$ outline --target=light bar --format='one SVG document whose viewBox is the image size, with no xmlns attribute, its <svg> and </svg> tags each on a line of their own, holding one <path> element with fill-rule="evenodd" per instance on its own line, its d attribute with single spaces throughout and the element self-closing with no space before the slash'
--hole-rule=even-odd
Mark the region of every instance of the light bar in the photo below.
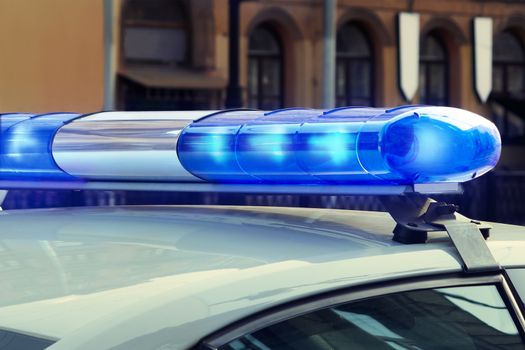
<svg viewBox="0 0 525 350">
<path fill-rule="evenodd" d="M 322 113 L 312 110 L 286 110 L 267 113 L 253 112 L 246 114 L 239 112 L 229 112 L 192 123 L 182 131 L 178 144 L 178 154 L 183 166 L 196 176 L 211 182 L 234 182 L 319 183 L 324 182 L 354 184 L 378 183 L 403 184 L 446 182 L 464 182 L 479 176 L 495 166 L 499 158 L 501 147 L 500 136 L 494 124 L 482 117 L 467 111 L 448 107 L 405 106 L 387 110 L 372 108 L 341 108 Z M 227 118 L 230 113 L 235 118 Z"/>
<path fill-rule="evenodd" d="M 455 107 L 403 106 L 391 109 L 359 107 L 340 108 L 327 111 L 297 108 L 266 112 L 257 110 L 165 112 L 104 112 L 87 115 L 63 113 L 41 115 L 19 114 L 0 114 L 0 181 L 46 180 L 115 181 L 206 182 L 222 184 L 340 185 L 405 185 L 464 182 L 477 177 L 493 168 L 498 161 L 501 149 L 500 135 L 493 123 L 478 115 Z"/>
<path fill-rule="evenodd" d="M 68 174 L 63 172 L 57 165 L 53 158 L 51 151 L 52 142 L 57 129 L 64 125 L 64 123 L 69 122 L 80 115 L 72 113 L 52 113 L 50 114 L 33 115 L 25 114 L 10 114 L 0 115 L 1 134 L 0 135 L 0 179 L 20 179 L 25 180 L 48 179 L 62 179 L 73 178 Z"/>
<path fill-rule="evenodd" d="M 34 116 L 34 114 L 24 113 L 7 113 L 5 114 L 0 114 L 0 133 L 2 133 L 10 127 L 15 124 L 22 121 L 30 118 Z"/>
<path fill-rule="evenodd" d="M 195 120 L 214 112 L 212 111 L 191 111 L 189 112 L 109 112 L 92 114 L 79 119 L 60 128 L 57 132 L 53 143 L 52 152 L 56 163 L 67 173 L 82 179 L 93 180 L 175 181 L 199 181 L 199 179 L 187 172 L 180 163 L 176 153 L 176 146 L 180 131 Z"/>
</svg>

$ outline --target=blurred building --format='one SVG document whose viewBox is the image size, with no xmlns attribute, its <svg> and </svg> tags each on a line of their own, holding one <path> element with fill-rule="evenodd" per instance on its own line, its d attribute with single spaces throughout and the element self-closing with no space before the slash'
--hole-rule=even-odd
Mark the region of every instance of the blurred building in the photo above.
<svg viewBox="0 0 525 350">
<path fill-rule="evenodd" d="M 525 139 L 525 115 L 519 115 L 504 98 L 510 96 L 523 96 L 525 84 L 525 55 L 523 43 L 525 32 L 525 1 L 442 0 L 438 2 L 429 0 L 395 1 L 338 0 L 336 16 L 336 106 L 361 105 L 390 106 L 411 103 L 446 105 L 462 107 L 489 117 L 499 125 L 506 147 L 500 167 L 525 168 L 525 157 L 521 157 L 521 146 Z M 118 9 L 118 75 L 116 105 L 120 109 L 213 109 L 222 107 L 227 80 L 228 0 L 175 0 L 122 0 Z M 323 0 L 266 0 L 262 1 L 242 1 L 241 6 L 241 24 L 240 72 L 245 106 L 266 109 L 295 106 L 318 107 L 322 104 Z M 419 89 L 415 97 L 408 101 L 404 99 L 399 87 L 397 17 L 402 11 L 420 14 L 420 50 Z M 489 103 L 481 103 L 474 90 L 472 21 L 480 16 L 493 18 L 493 90 L 498 99 L 492 98 Z"/>
<path fill-rule="evenodd" d="M 22 111 L 41 112 L 63 110 L 89 112 L 107 108 L 130 110 L 213 109 L 223 107 L 228 76 L 228 0 L 74 0 L 18 1 L 0 0 L 0 111 Z M 336 76 L 335 83 L 336 106 L 355 105 L 391 106 L 414 103 L 458 106 L 486 116 L 497 124 L 503 137 L 504 149 L 499 169 L 525 170 L 525 0 L 338 0 L 336 10 Z M 295 106 L 320 107 L 322 103 L 323 0 L 250 0 L 241 2 L 241 19 L 240 72 L 245 106 L 266 109 Z M 413 98 L 406 100 L 399 88 L 398 16 L 403 11 L 420 15 L 419 88 Z M 473 20 L 478 17 L 490 17 L 493 24 L 492 94 L 487 102 L 481 102 L 476 93 L 473 60 Z"/>
<path fill-rule="evenodd" d="M 51 0 L 36 2 L 0 0 L 0 110 L 41 112 L 63 110 L 86 112 L 102 110 L 106 93 L 106 107 L 129 110 L 211 109 L 223 107 L 228 74 L 228 0 L 75 0 Z M 523 99 L 525 87 L 525 2 L 504 0 L 418 0 L 396 1 L 338 0 L 336 14 L 336 106 L 365 105 L 390 106 L 411 103 L 443 104 L 462 107 L 492 118 L 499 127 L 506 147 L 500 167 L 525 169 L 525 158 L 521 154 L 525 138 Z M 321 103 L 323 36 L 323 0 L 254 0 L 241 2 L 241 27 L 240 70 L 245 106 L 267 109 L 291 106 L 319 107 Z M 420 14 L 420 64 L 419 91 L 410 101 L 405 100 L 399 88 L 397 17 L 402 11 Z M 493 18 L 493 92 L 488 103 L 481 103 L 474 90 L 472 20 L 480 16 Z M 104 4 L 112 3 L 113 12 L 107 20 L 113 32 L 109 43 L 105 43 L 104 16 L 108 9 Z M 108 74 L 114 76 L 114 85 L 103 83 Z M 113 65 L 108 65 L 108 51 L 112 53 Z"/>
<path fill-rule="evenodd" d="M 103 37 L 103 7 L 101 1 L 82 0 L 74 1 L 65 0 L 23 1 L 0 0 L 0 113 L 11 112 L 89 111 L 100 110 L 102 106 L 104 90 L 103 70 L 104 56 L 102 41 Z"/>
</svg>

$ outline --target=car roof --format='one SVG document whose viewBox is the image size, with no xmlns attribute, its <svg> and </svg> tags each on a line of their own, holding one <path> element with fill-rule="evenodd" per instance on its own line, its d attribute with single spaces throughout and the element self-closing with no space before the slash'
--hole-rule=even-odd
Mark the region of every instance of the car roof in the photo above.
<svg viewBox="0 0 525 350">
<path fill-rule="evenodd" d="M 205 335 L 251 314 L 292 300 L 359 284 L 461 271 L 460 258 L 444 234 L 436 234 L 431 244 L 403 245 L 391 240 L 395 223 L 387 213 L 323 209 L 262 207 L 189 206 L 131 206 L 125 207 L 45 209 L 0 212 L 0 266 L 3 271 L 0 292 L 0 327 L 53 339 L 61 339 L 51 349 L 120 349 L 169 344 L 175 348 L 189 347 Z M 525 251 L 525 227 L 495 224 L 488 244 L 499 263 L 505 266 L 518 266 Z"/>
</svg>

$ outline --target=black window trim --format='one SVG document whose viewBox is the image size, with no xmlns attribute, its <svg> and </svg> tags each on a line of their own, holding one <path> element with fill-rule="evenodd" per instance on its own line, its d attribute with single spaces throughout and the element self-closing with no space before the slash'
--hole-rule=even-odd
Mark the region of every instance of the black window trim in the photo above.
<svg viewBox="0 0 525 350">
<path fill-rule="evenodd" d="M 273 36 L 276 41 L 279 51 L 278 53 L 271 53 L 258 50 L 251 50 L 248 48 L 247 80 L 248 79 L 246 91 L 247 99 L 247 105 L 250 106 L 252 100 L 256 100 L 256 106 L 252 106 L 249 108 L 261 108 L 266 97 L 277 100 L 280 109 L 284 108 L 285 100 L 285 48 L 282 39 L 279 34 L 270 23 L 262 23 L 253 29 L 248 38 L 248 45 L 251 37 L 259 27 L 266 30 Z M 278 78 L 279 80 L 278 84 L 280 93 L 277 95 L 265 95 L 263 90 L 262 78 L 263 72 L 262 68 L 265 61 L 276 61 L 280 69 Z M 257 84 L 256 91 L 250 91 L 250 61 L 254 61 L 257 66 Z"/>
<path fill-rule="evenodd" d="M 444 57 L 439 59 L 433 58 L 423 57 L 422 53 L 419 54 L 419 61 L 420 69 L 425 78 L 424 86 L 420 86 L 420 103 L 428 105 L 439 105 L 446 106 L 450 104 L 450 71 L 451 57 L 445 42 L 439 34 L 433 31 L 431 31 L 424 36 L 420 44 L 421 49 L 425 41 L 433 38 L 442 49 Z M 436 98 L 429 96 L 432 83 L 431 67 L 437 67 L 442 66 L 444 69 L 444 98 Z M 421 89 L 425 89 L 426 94 L 424 98 L 421 97 Z"/>
<path fill-rule="evenodd" d="M 337 94 L 337 76 L 334 84 L 336 105 L 339 106 L 355 106 L 356 104 L 351 102 L 352 100 L 363 99 L 367 99 L 370 107 L 375 106 L 376 94 L 376 88 L 375 84 L 376 74 L 375 49 L 371 37 L 359 22 L 355 21 L 349 21 L 340 27 L 337 33 L 345 29 L 345 27 L 354 27 L 361 32 L 368 48 L 369 52 L 364 54 L 347 53 L 343 51 L 337 50 L 337 41 L 336 44 L 336 76 L 338 64 L 342 64 L 345 70 L 344 77 L 344 94 Z M 352 63 L 359 63 L 367 63 L 369 66 L 366 73 L 368 75 L 369 81 L 368 97 L 356 96 L 350 90 L 349 86 L 352 79 L 350 67 L 351 67 Z M 336 103 L 339 101 L 344 101 L 343 104 Z"/>
<path fill-rule="evenodd" d="M 17 329 L 9 327 L 5 327 L 1 326 L 0 329 L 2 331 L 13 334 L 14 336 L 30 338 L 34 341 L 40 342 L 42 346 L 45 346 L 45 348 L 42 347 L 43 350 L 51 346 L 60 341 L 60 338 L 39 333 Z"/>
<path fill-rule="evenodd" d="M 335 306 L 350 302 L 396 293 L 438 288 L 443 288 L 482 285 L 496 285 L 523 340 L 525 343 L 525 319 L 523 315 L 525 310 L 521 310 L 514 295 L 510 280 L 505 274 L 496 274 L 465 276 L 465 274 L 451 274 L 428 277 L 405 278 L 384 282 L 371 283 L 330 292 L 324 293 L 279 305 L 254 314 L 231 324 L 203 338 L 193 350 L 216 350 L 222 346 L 246 334 L 251 333 L 282 321 L 326 308 Z"/>
</svg>

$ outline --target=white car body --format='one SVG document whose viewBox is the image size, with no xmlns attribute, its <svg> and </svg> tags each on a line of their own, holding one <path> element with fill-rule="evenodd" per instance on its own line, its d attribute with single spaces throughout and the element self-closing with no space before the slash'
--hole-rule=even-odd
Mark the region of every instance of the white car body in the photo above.
<svg viewBox="0 0 525 350">
<path fill-rule="evenodd" d="M 79 208 L 3 211 L 0 216 L 0 328 L 55 341 L 49 349 L 186 349 L 197 345 L 202 338 L 233 323 L 270 308 L 324 293 L 357 286 L 376 285 L 402 279 L 462 273 L 461 259 L 445 233 L 432 233 L 428 244 L 404 245 L 391 240 L 395 223 L 387 213 L 338 210 L 264 207 L 149 206 L 141 207 Z M 487 243 L 497 262 L 506 267 L 525 267 L 525 227 L 495 224 Z"/>
</svg>

